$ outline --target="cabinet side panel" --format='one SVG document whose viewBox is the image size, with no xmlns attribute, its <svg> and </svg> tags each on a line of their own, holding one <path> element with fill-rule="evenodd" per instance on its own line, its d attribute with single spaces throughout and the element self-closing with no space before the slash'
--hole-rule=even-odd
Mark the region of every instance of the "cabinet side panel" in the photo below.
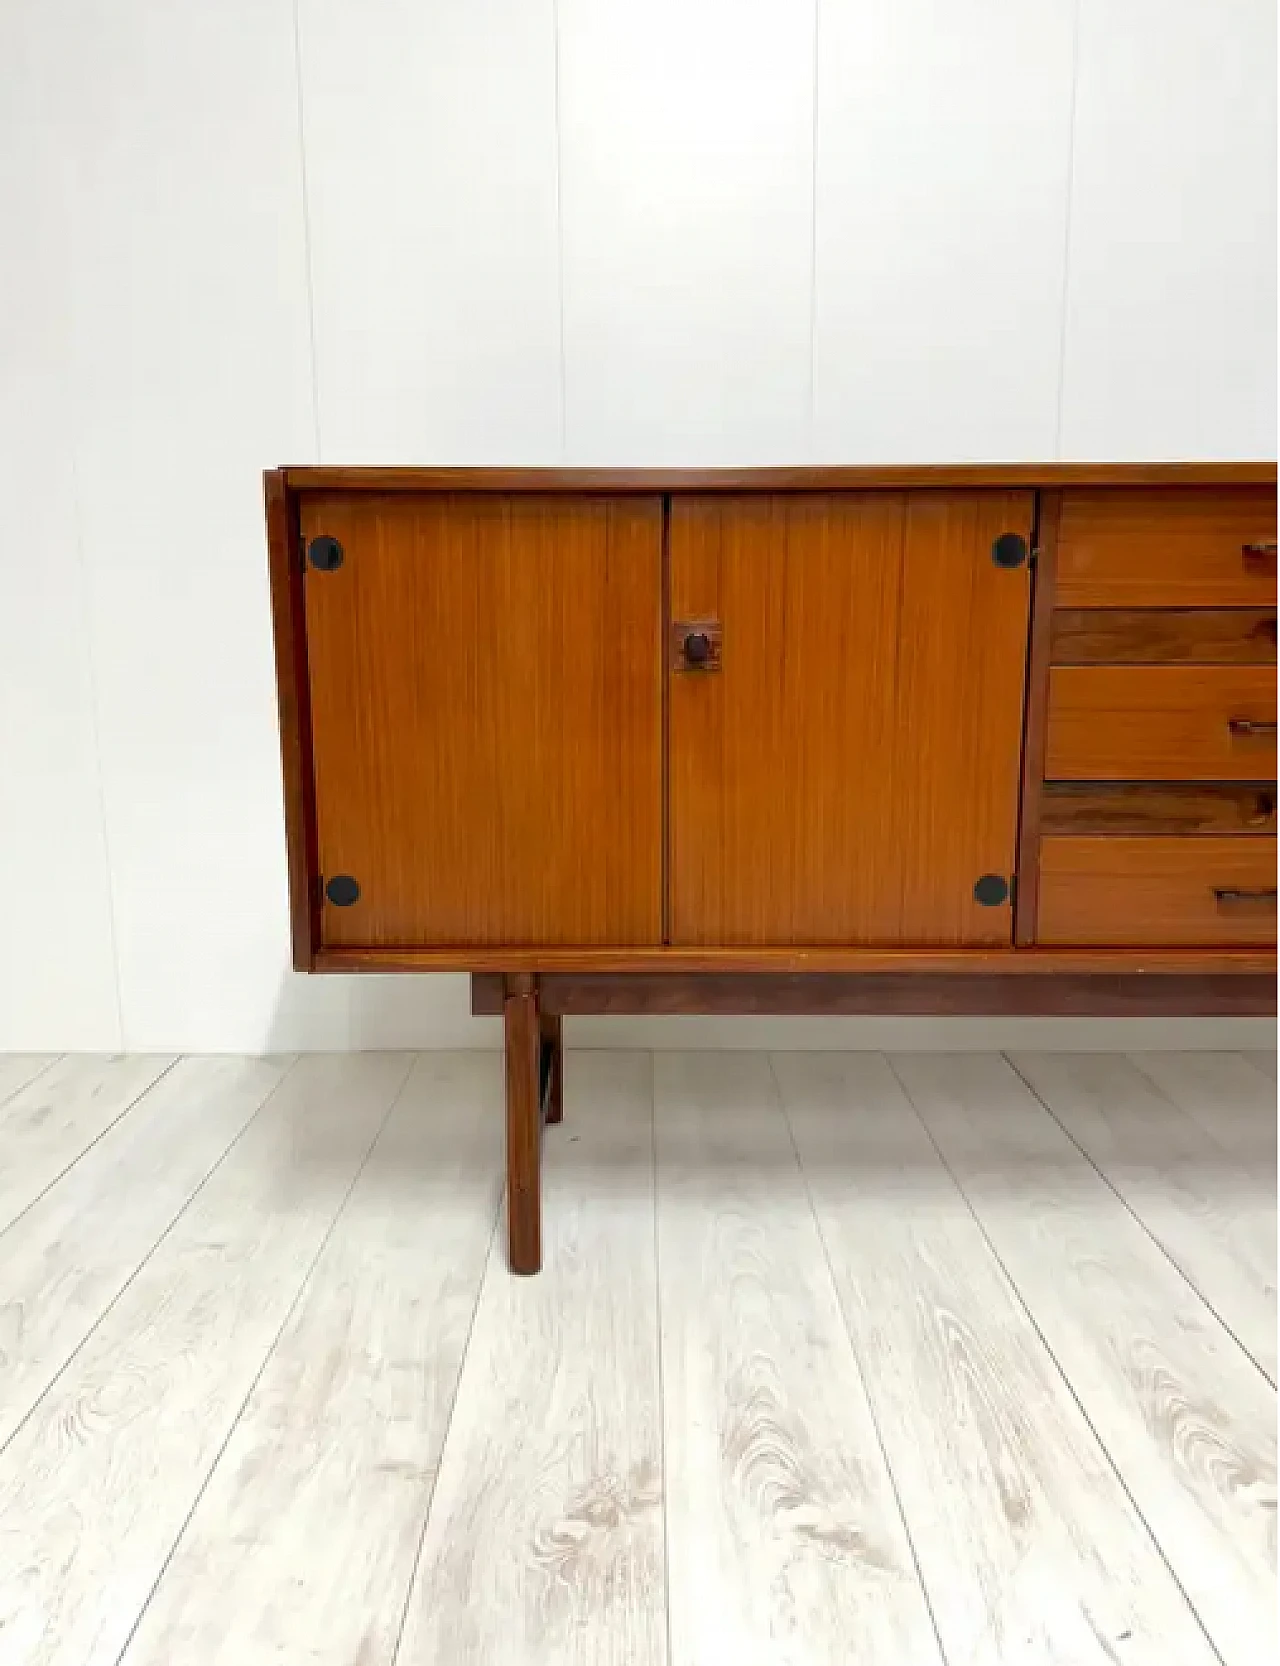
<svg viewBox="0 0 1280 1666">
<path fill-rule="evenodd" d="M 264 485 L 288 865 L 293 966 L 299 971 L 311 971 L 317 939 L 315 912 L 315 821 L 303 590 L 296 502 L 286 485 L 283 470 L 266 472 Z"/>
</svg>

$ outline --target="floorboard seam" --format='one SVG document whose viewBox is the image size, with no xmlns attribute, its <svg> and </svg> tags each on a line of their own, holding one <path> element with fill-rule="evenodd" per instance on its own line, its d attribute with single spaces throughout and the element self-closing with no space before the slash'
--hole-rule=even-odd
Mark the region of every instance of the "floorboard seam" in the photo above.
<svg viewBox="0 0 1280 1666">
<path fill-rule="evenodd" d="M 1273 1388 L 1277 1385 L 1265 1368 L 1214 1305 L 1210 1299 L 1124 1196 L 1106 1173 L 1074 1136 L 1010 1055 L 1002 1052 L 1001 1057 L 1037 1101 L 1150 1241 L 1224 1331 Z"/>
<path fill-rule="evenodd" d="M 291 1065 L 215 1161 L 138 1262 L 121 1287 L 105 1306 L 5 1439 L 0 1442 L 0 1453 L 7 1449 L 111 1313 L 127 1293 L 151 1259 L 254 1123 L 265 1107 L 275 1095 L 295 1066 Z M 132 1103 L 139 1103 L 144 1094 Z"/>
<path fill-rule="evenodd" d="M 243 1415 L 312 1279 L 316 1268 L 387 1125 L 406 1087 L 412 1068 L 412 1057 L 371 1140 L 299 1282 L 275 1335 L 270 1342 L 220 1445 L 195 1493 L 146 1596 L 140 1606 L 116 1659 L 115 1666 L 123 1661 L 204 1495 L 242 1419 Z"/>
<path fill-rule="evenodd" d="M 785 1096 L 774 1063 L 774 1053 L 770 1051 L 765 1055 L 776 1098 L 778 1110 L 786 1129 L 820 1245 L 836 1304 L 863 1390 L 871 1423 L 891 1487 L 918 1584 L 937 1643 L 940 1661 L 946 1663 L 950 1661 L 938 1624 L 931 1595 L 923 1574 L 914 1538 L 900 1492 L 898 1482 L 883 1439 L 880 1423 L 845 1307 L 819 1214 L 786 1106 Z"/>
<path fill-rule="evenodd" d="M 890 1055 L 886 1054 L 887 1063 L 918 1120 L 1001 1270 L 1011 1293 L 1024 1313 L 1091 1433 L 1098 1449 L 1105 1459 L 1161 1561 L 1200 1629 L 1213 1656 L 1226 1666 L 1225 1659 L 1191 1598 L 1168 1559 L 1150 1524 L 1068 1375 L 976 1210 L 967 1192 L 945 1156 L 925 1118 L 918 1110 Z"/>
</svg>

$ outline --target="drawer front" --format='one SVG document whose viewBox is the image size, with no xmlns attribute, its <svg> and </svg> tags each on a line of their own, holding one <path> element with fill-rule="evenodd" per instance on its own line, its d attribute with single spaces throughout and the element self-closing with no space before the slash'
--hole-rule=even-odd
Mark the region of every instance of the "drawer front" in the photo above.
<svg viewBox="0 0 1280 1666">
<path fill-rule="evenodd" d="M 1275 609 L 1059 609 L 1052 618 L 1050 659 L 1053 664 L 1275 664 L 1277 656 L 1277 625 Z"/>
<path fill-rule="evenodd" d="M 1063 492 L 1057 539 L 1057 605 L 1064 608 L 1259 607 L 1274 605 L 1276 598 L 1276 493 L 1273 487 L 1231 488 L 1082 489 Z"/>
<path fill-rule="evenodd" d="M 1038 942 L 1057 946 L 1271 946 L 1276 938 L 1276 844 L 1274 839 L 1217 837 L 1189 838 L 1048 836 L 1042 840 L 1039 879 Z"/>
<path fill-rule="evenodd" d="M 1243 666 L 1062 666 L 1051 669 L 1045 775 L 1050 780 L 1192 781 L 1196 780 L 1263 781 L 1274 779 L 1276 771 L 1276 674 L 1274 668 Z"/>
<path fill-rule="evenodd" d="M 1232 784 L 1055 782 L 1046 785 L 1041 799 L 1039 828 L 1042 834 L 1136 834 L 1178 836 L 1235 835 L 1257 837 L 1277 834 L 1277 793 L 1275 783 Z"/>
</svg>

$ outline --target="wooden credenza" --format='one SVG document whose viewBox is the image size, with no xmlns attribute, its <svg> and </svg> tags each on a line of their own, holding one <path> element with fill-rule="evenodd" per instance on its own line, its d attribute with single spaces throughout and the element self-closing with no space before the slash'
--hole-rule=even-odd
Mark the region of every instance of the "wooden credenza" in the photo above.
<svg viewBox="0 0 1280 1666">
<path fill-rule="evenodd" d="M 305 971 L 471 971 L 475 1009 L 506 1016 L 511 1265 L 530 1272 L 540 1264 L 538 1173 L 543 1121 L 559 1118 L 561 1015 L 605 1011 L 1273 1013 L 1276 913 L 1276 468 L 1268 465 L 1048 467 L 673 472 L 283 468 L 266 475 L 296 966 Z"/>
</svg>

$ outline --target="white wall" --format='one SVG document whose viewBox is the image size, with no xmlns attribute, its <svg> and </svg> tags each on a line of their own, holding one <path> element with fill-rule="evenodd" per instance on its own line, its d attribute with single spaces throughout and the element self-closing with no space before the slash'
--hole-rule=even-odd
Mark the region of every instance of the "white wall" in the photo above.
<svg viewBox="0 0 1280 1666">
<path fill-rule="evenodd" d="M 660 463 L 1275 456 L 1275 47 L 1269 0 L 386 0 L 15 0 L 0 9 L 0 841 L 0 1048 L 280 1048 L 494 1041 L 494 1023 L 470 1020 L 463 979 L 298 979 L 287 968 L 285 881 L 259 475 L 276 462 Z M 1015 1026 L 866 1024 L 770 1025 L 766 1039 L 979 1043 L 1013 1034 Z M 760 1041 L 760 1025 L 608 1023 L 582 1033 L 605 1040 Z M 1238 1039 L 1243 1028 L 1058 1026 L 1060 1039 Z"/>
</svg>

